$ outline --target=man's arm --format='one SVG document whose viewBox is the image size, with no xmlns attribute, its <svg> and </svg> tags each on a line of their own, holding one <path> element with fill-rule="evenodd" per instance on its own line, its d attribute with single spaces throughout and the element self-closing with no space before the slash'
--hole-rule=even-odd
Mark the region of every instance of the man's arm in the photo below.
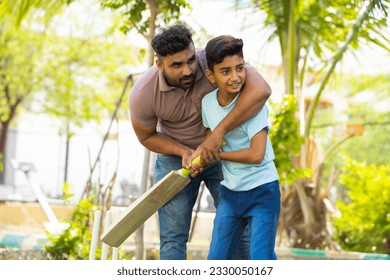
<svg viewBox="0 0 390 280">
<path fill-rule="evenodd" d="M 175 141 L 169 137 L 163 134 L 157 132 L 155 126 L 151 127 L 147 127 L 137 124 L 133 119 L 132 121 L 133 129 L 138 139 L 143 146 L 149 150 L 158 153 L 162 154 L 175 155 L 182 157 L 182 161 L 183 167 L 187 161 L 188 157 L 195 151 Z"/>
<path fill-rule="evenodd" d="M 187 163 L 188 164 L 196 157 L 200 155 L 202 160 L 202 164 L 205 164 L 218 157 L 218 151 L 221 146 L 225 134 L 247 120 L 251 118 L 259 112 L 266 102 L 271 93 L 271 89 L 267 82 L 263 78 L 252 66 L 246 66 L 246 82 L 234 107 L 224 119 L 219 124 L 213 131 L 201 144 L 192 155 L 188 158 Z"/>
</svg>

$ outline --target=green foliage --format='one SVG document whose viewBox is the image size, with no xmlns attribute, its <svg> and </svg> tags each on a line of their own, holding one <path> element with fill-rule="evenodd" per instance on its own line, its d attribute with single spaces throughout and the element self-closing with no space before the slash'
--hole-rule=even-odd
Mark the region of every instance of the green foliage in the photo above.
<svg viewBox="0 0 390 280">
<path fill-rule="evenodd" d="M 315 74 L 315 80 L 320 81 L 320 85 L 306 113 L 305 128 L 304 134 L 307 139 L 310 135 L 313 118 L 321 96 L 328 82 L 336 67 L 346 55 L 360 48 L 364 45 L 376 45 L 385 50 L 390 50 L 390 43 L 384 34 L 388 26 L 387 13 L 390 1 L 351 1 L 347 0 L 335 1 L 326 0 L 322 1 L 310 1 L 268 0 L 264 1 L 252 0 L 254 4 L 266 13 L 265 25 L 271 30 L 268 40 L 270 41 L 276 38 L 279 42 L 284 66 L 286 86 L 299 85 L 302 89 L 308 73 Z M 290 48 L 288 43 L 290 38 L 295 38 L 294 47 L 294 52 L 289 53 Z M 291 69 L 295 69 L 294 76 L 292 73 Z M 289 4 L 293 2 L 294 8 Z M 314 75 L 309 75 L 311 80 Z M 290 20 L 292 15 L 294 19 Z M 291 8 L 295 9 L 290 12 Z"/>
<path fill-rule="evenodd" d="M 92 197 L 80 200 L 73 213 L 73 219 L 69 222 L 70 226 L 62 233 L 58 235 L 54 235 L 47 232 L 49 244 L 45 246 L 46 251 L 49 253 L 52 259 L 61 260 L 84 260 L 89 258 L 90 245 L 91 239 L 90 220 L 91 222 L 91 213 L 97 209 L 97 205 L 92 202 Z M 98 249 L 97 254 L 102 253 Z"/>
<path fill-rule="evenodd" d="M 0 32 L 3 40 L 0 45 L 0 94 L 1 98 L 0 105 L 0 122 L 5 122 L 13 118 L 19 108 L 20 103 L 29 101 L 33 92 L 38 89 L 38 86 L 44 75 L 39 66 L 39 57 L 42 53 L 42 41 L 39 35 L 28 30 L 20 30 L 15 33 L 1 33 L 1 27 Z"/>
<path fill-rule="evenodd" d="M 102 50 L 107 51 L 102 42 L 97 45 L 97 40 L 89 40 L 74 38 L 60 38 L 54 35 L 47 39 L 46 54 L 43 58 L 47 75 L 42 84 L 45 91 L 45 100 L 40 104 L 43 112 L 53 116 L 60 120 L 62 124 L 60 130 L 64 134 L 72 135 L 68 128 L 77 127 L 82 127 L 88 121 L 94 120 L 98 121 L 107 115 L 107 111 L 112 111 L 115 104 L 111 94 L 104 93 L 110 82 L 110 71 L 115 72 L 111 67 L 104 67 L 108 64 L 103 60 L 99 63 L 98 61 L 106 55 Z M 61 39 L 62 44 L 56 44 Z"/>
<path fill-rule="evenodd" d="M 178 20 L 181 10 L 185 8 L 190 8 L 190 4 L 183 0 L 174 0 L 170 1 L 162 0 L 156 0 L 152 5 L 150 1 L 138 0 L 101 0 L 102 6 L 115 10 L 118 10 L 126 19 L 121 28 L 121 30 L 125 33 L 134 28 L 141 34 L 145 36 L 155 31 L 150 29 L 150 24 L 160 24 L 164 23 L 166 25 L 172 21 Z"/>
<path fill-rule="evenodd" d="M 349 203 L 344 203 L 338 200 L 337 205 L 341 213 L 341 217 L 334 218 L 334 225 L 337 231 L 336 238 L 343 249 L 350 251 L 355 251 L 371 253 L 381 253 L 390 254 L 390 166 L 383 165 L 377 166 L 373 164 L 368 165 L 364 163 L 358 162 L 348 157 L 344 157 L 343 173 L 339 178 L 342 185 L 347 188 L 350 201 Z"/>
<path fill-rule="evenodd" d="M 327 60 L 330 53 L 334 53 L 339 46 L 340 42 L 344 41 L 351 28 L 362 9 L 363 1 L 353 1 L 347 0 L 333 1 L 329 0 L 317 1 L 303 1 L 295 0 L 295 6 L 296 4 L 294 16 L 296 21 L 296 32 L 298 39 L 299 48 L 296 52 L 297 58 L 303 54 L 308 55 L 306 51 L 310 45 L 314 55 L 321 60 Z M 274 33 L 270 35 L 269 41 L 277 36 L 281 46 L 282 56 L 287 49 L 288 26 L 289 18 L 290 0 L 253 0 L 254 5 L 266 12 L 266 16 L 265 24 L 274 29 Z M 386 18 L 387 18 L 386 10 L 381 2 L 385 2 L 389 3 L 389 1 L 375 1 L 375 9 L 368 16 L 366 21 L 362 24 L 359 35 L 355 39 L 350 48 L 357 49 L 360 43 L 369 41 L 377 45 L 386 46 L 386 39 L 382 38 L 381 27 L 387 26 Z M 316 64 L 318 60 L 313 60 Z"/>
<path fill-rule="evenodd" d="M 293 161 L 300 153 L 300 148 L 304 141 L 303 137 L 299 133 L 299 123 L 296 117 L 297 111 L 296 98 L 292 95 L 285 95 L 281 103 L 276 105 L 274 109 L 275 113 L 271 114 L 272 122 L 272 128 L 269 135 L 275 154 L 275 163 L 278 170 L 281 182 L 284 183 L 290 184 L 298 178 L 309 177 L 310 175 L 310 170 L 297 168 Z"/>
<path fill-rule="evenodd" d="M 390 144 L 390 122 L 386 125 L 371 125 L 373 126 L 366 125 L 365 128 L 364 135 L 350 139 L 347 144 L 341 147 L 339 151 L 346 153 L 358 161 L 363 161 L 367 163 L 373 163 L 378 165 L 382 164 L 389 164 Z"/>
<path fill-rule="evenodd" d="M 32 0 L 27 1 L 23 0 L 2 0 L 0 3 L 0 18 L 4 18 L 8 15 L 12 15 L 11 23 L 14 27 L 18 27 L 31 11 L 35 9 L 45 9 L 45 17 L 49 18 L 55 15 L 63 6 L 68 5 L 75 0 L 58 0 L 54 1 Z"/>
<path fill-rule="evenodd" d="M 387 105 L 390 101 L 390 81 L 388 74 L 370 75 L 347 75 L 335 75 L 330 84 L 331 91 L 336 93 L 334 98 L 340 98 L 348 101 L 348 105 L 344 111 L 336 111 L 332 108 L 323 110 L 316 116 L 315 123 L 317 127 L 315 130 L 316 138 L 321 141 L 325 149 L 326 149 L 341 139 L 332 135 L 332 126 L 339 124 L 360 124 L 364 125 L 364 133 L 360 136 L 353 137 L 338 148 L 338 153 L 346 153 L 354 159 L 358 161 L 363 161 L 367 163 L 384 164 L 388 164 L 390 151 L 390 109 Z M 332 154 L 328 162 L 333 164 L 341 162 L 337 154 Z M 342 163 L 337 165 L 341 167 Z"/>
<path fill-rule="evenodd" d="M 14 15 L 10 13 L 5 13 L 7 18 L 0 22 L 0 125 L 5 129 L 5 135 L 10 124 L 15 121 L 24 110 L 34 113 L 41 113 L 53 116 L 59 120 L 59 131 L 69 139 L 73 135 L 75 128 L 81 127 L 90 121 L 99 121 L 113 112 L 122 90 L 130 66 L 139 58 L 133 48 L 128 45 L 119 42 L 117 35 L 124 36 L 121 32 L 114 33 L 110 26 L 96 28 L 83 26 L 76 28 L 75 33 L 65 34 L 59 31 L 59 26 L 66 29 L 67 25 L 80 25 L 81 18 L 72 19 L 71 24 L 69 18 L 53 17 L 49 25 L 40 16 L 46 13 L 36 13 L 36 7 L 45 8 L 43 1 L 27 1 L 29 10 L 22 24 L 17 28 L 12 29 L 4 23 L 9 23 Z M 127 102 L 122 102 L 120 112 L 127 112 Z M 9 0 L 1 3 L 10 7 Z M 6 147 L 3 140 L 0 147 Z M 88 20 L 92 22 L 99 17 Z M 18 1 L 17 8 L 20 3 L 26 1 Z"/>
</svg>

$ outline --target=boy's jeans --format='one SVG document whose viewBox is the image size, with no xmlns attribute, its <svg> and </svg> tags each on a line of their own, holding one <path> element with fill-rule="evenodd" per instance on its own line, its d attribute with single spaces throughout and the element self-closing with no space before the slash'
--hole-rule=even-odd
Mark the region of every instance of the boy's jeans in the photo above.
<svg viewBox="0 0 390 280">
<path fill-rule="evenodd" d="M 279 216 L 280 212 L 280 192 L 278 180 L 273 182 L 267 183 L 248 191 L 236 192 L 221 185 L 219 203 L 214 223 L 212 238 L 208 259 L 215 259 L 219 260 L 230 259 L 237 247 L 243 231 L 249 224 L 250 240 L 250 259 L 275 260 L 276 256 L 274 249 Z"/>
<path fill-rule="evenodd" d="M 203 173 L 195 178 L 192 178 L 190 183 L 158 211 L 160 231 L 160 260 L 173 260 L 186 259 L 187 243 L 189 236 L 189 232 L 191 224 L 192 210 L 197 198 L 201 181 L 203 180 L 214 200 L 215 207 L 217 208 L 220 183 L 223 179 L 220 161 L 206 167 Z M 155 169 L 154 181 L 157 182 L 172 170 L 178 170 L 182 168 L 182 161 L 181 157 L 169 155 L 157 155 Z M 248 248 L 239 248 L 244 252 L 240 252 L 240 258 L 248 258 L 249 255 Z"/>
</svg>

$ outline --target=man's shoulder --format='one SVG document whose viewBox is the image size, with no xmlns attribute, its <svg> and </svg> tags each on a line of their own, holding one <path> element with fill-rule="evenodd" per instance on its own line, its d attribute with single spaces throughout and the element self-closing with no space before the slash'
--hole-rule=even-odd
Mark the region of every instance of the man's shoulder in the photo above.
<svg viewBox="0 0 390 280">
<path fill-rule="evenodd" d="M 135 83 L 132 89 L 132 92 L 137 92 L 142 90 L 146 87 L 154 87 L 158 82 L 159 76 L 159 72 L 158 68 L 155 65 L 151 67 L 135 81 Z"/>
<path fill-rule="evenodd" d="M 196 52 L 198 58 L 198 62 L 201 67 L 201 69 L 203 72 L 208 68 L 207 63 L 206 54 L 205 49 L 198 49 Z"/>
<path fill-rule="evenodd" d="M 205 57 L 205 53 L 206 55 L 205 50 L 204 48 L 201 48 L 196 50 L 196 54 L 200 57 Z"/>
</svg>

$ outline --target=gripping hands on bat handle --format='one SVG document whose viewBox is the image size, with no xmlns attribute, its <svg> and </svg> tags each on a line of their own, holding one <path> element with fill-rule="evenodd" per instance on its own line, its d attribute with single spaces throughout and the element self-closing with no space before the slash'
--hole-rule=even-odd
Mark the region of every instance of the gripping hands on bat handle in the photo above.
<svg viewBox="0 0 390 280">
<path fill-rule="evenodd" d="M 190 164 L 189 168 L 182 168 L 180 171 L 180 173 L 184 176 L 189 177 L 190 175 L 193 177 L 197 176 L 199 172 L 199 167 L 201 163 L 201 161 L 200 156 L 197 156 L 196 158 L 192 160 L 191 165 Z"/>
<path fill-rule="evenodd" d="M 210 153 L 207 157 L 207 161 L 203 160 L 202 161 L 201 155 L 197 155 L 191 162 L 191 163 L 188 168 L 183 168 L 182 167 L 181 172 L 184 176 L 188 176 L 191 175 L 191 177 L 196 177 L 198 174 L 203 172 L 205 166 L 208 164 L 215 162 L 220 161 L 220 159 L 218 153 L 215 155 Z M 222 146 L 226 145 L 226 141 L 224 139 L 222 142 Z"/>
<path fill-rule="evenodd" d="M 225 144 L 225 140 L 223 138 L 223 134 L 220 135 L 209 132 L 208 136 L 206 138 L 197 148 L 187 160 L 187 164 L 188 164 L 197 157 L 200 156 L 201 158 L 201 166 L 205 166 L 209 164 L 220 160 L 219 157 L 219 151 L 221 147 Z"/>
</svg>

